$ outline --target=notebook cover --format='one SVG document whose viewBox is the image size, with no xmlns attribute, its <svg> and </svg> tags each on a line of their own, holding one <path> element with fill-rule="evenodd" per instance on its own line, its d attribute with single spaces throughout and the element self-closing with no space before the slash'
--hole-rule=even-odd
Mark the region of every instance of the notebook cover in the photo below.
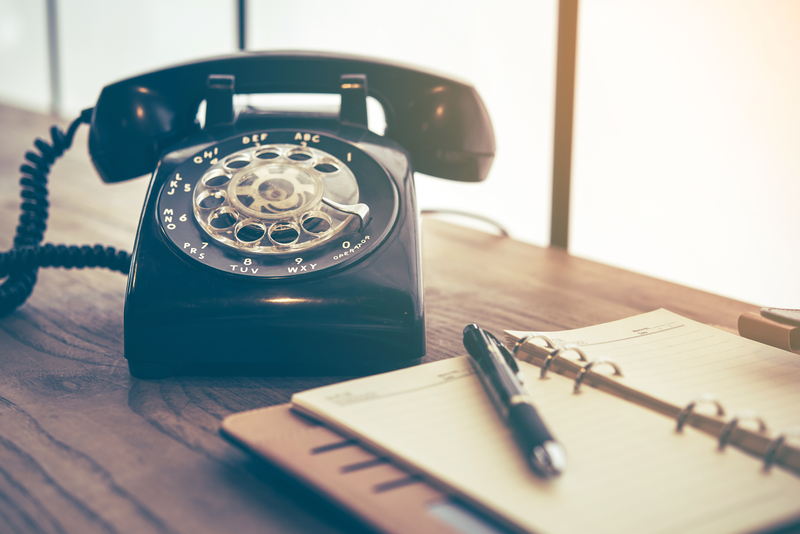
<svg viewBox="0 0 800 534">
<path fill-rule="evenodd" d="M 251 453 L 274 464 L 349 510 L 372 527 L 389 534 L 414 532 L 421 534 L 462 534 L 466 532 L 479 532 L 489 534 L 502 534 L 504 531 L 408 472 L 365 450 L 355 442 L 304 416 L 292 412 L 290 403 L 231 415 L 223 420 L 220 431 L 224 437 Z"/>
</svg>

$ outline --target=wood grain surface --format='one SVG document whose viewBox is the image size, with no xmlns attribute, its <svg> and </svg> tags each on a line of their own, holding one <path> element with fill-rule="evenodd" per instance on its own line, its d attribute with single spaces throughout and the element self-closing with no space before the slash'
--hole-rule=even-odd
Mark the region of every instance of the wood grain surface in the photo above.
<svg viewBox="0 0 800 534">
<path fill-rule="evenodd" d="M 129 376 L 122 346 L 125 276 L 103 270 L 42 269 L 32 298 L 0 324 L 0 533 L 75 533 L 360 532 L 366 528 L 270 467 L 254 461 L 218 436 L 219 420 L 234 412 L 286 402 L 294 392 L 342 380 L 330 377 L 189 377 L 144 382 Z M 560 250 L 544 249 L 430 219 L 423 221 L 423 256 L 428 349 L 427 362 L 462 354 L 461 331 L 466 323 L 475 322 L 499 335 L 503 328 L 551 330 L 585 326 L 663 307 L 699 321 L 735 330 L 737 316 L 756 307 L 573 257 Z M 85 125 L 79 130 L 73 149 L 53 167 L 50 190 L 52 206 L 45 242 L 72 244 L 103 244 L 131 250 L 148 178 L 104 186 L 88 161 Z M 0 247 L 10 248 L 19 212 L 19 164 L 36 136 L 46 137 L 52 118 L 0 106 L 0 225 Z"/>
</svg>

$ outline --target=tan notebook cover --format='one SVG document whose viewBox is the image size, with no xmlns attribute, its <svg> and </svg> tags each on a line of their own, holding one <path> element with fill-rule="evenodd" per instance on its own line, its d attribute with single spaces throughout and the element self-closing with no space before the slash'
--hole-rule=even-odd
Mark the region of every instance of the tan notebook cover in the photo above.
<svg viewBox="0 0 800 534">
<path fill-rule="evenodd" d="M 221 431 L 224 436 L 248 451 L 271 462 L 352 512 L 376 529 L 391 534 L 409 533 L 430 534 L 462 534 L 466 533 L 503 534 L 507 532 L 424 482 L 423 479 L 393 465 L 385 459 L 362 448 L 354 440 L 348 439 L 324 426 L 291 411 L 291 405 L 286 404 L 231 415 L 223 421 Z"/>
</svg>

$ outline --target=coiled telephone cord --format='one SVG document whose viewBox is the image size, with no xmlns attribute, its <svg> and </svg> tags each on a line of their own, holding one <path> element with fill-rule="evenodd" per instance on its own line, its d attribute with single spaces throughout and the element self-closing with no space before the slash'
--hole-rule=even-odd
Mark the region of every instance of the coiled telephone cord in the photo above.
<svg viewBox="0 0 800 534">
<path fill-rule="evenodd" d="M 0 286 L 0 317 L 10 313 L 27 300 L 33 290 L 39 267 L 58 267 L 71 268 L 102 267 L 128 274 L 130 267 L 130 254 L 125 251 L 116 251 L 114 247 L 41 244 L 46 229 L 49 208 L 47 183 L 51 165 L 71 146 L 77 128 L 83 123 L 90 123 L 93 108 L 89 108 L 71 123 L 66 133 L 56 126 L 50 128 L 51 144 L 40 138 L 34 142 L 35 151 L 27 151 L 24 158 L 28 161 L 21 165 L 21 212 L 12 250 L 0 253 L 0 279 L 8 277 Z"/>
</svg>

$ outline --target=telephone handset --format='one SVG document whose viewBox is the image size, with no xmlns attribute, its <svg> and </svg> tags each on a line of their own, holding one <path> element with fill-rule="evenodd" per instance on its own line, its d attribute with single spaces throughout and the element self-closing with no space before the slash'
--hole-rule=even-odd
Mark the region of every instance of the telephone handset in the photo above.
<svg viewBox="0 0 800 534">
<path fill-rule="evenodd" d="M 426 353 L 419 250 L 418 219 L 412 171 L 463 181 L 483 181 L 494 157 L 494 139 L 491 124 L 480 98 L 471 86 L 443 77 L 392 64 L 348 56 L 295 53 L 248 53 L 182 65 L 117 82 L 104 88 L 92 113 L 89 141 L 90 157 L 104 182 L 117 182 L 153 172 L 134 247 L 125 304 L 125 354 L 134 377 L 156 377 L 185 373 L 240 372 L 247 369 L 276 374 L 353 374 L 391 368 L 414 362 Z M 338 114 L 284 113 L 234 108 L 234 93 L 340 93 L 342 106 Z M 366 96 L 374 97 L 385 109 L 387 128 L 382 137 L 367 129 Z M 201 126 L 196 119 L 202 101 L 206 101 L 205 123 Z"/>
</svg>

